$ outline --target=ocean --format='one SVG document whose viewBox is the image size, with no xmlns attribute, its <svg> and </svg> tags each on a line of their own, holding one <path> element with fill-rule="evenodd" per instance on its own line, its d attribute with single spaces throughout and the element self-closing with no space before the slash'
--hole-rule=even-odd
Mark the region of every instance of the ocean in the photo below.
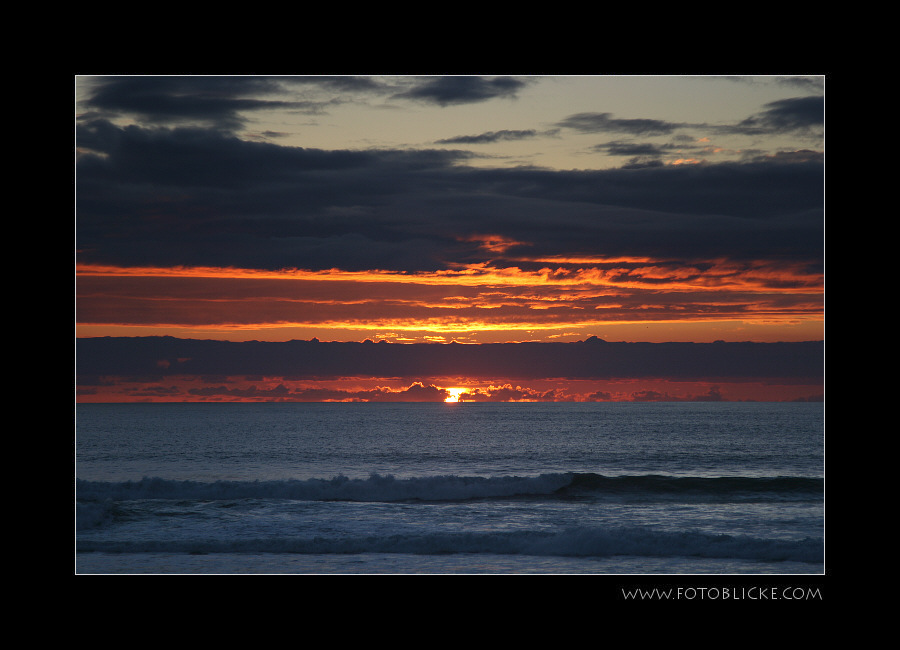
<svg viewBox="0 0 900 650">
<path fill-rule="evenodd" d="M 818 576 L 825 572 L 824 497 L 824 408 L 822 403 L 669 402 L 663 403 L 294 403 L 78 404 L 75 408 L 74 573 L 79 574 L 486 574 L 693 575 Z"/>
</svg>

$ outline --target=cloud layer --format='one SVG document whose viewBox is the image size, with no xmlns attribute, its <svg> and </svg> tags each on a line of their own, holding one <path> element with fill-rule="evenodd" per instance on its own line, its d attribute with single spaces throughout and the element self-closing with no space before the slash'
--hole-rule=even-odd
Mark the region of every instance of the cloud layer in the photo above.
<svg viewBox="0 0 900 650">
<path fill-rule="evenodd" d="M 764 101 L 731 121 L 714 122 L 627 115 L 606 110 L 601 95 L 594 110 L 573 112 L 531 124 L 514 120 L 515 110 L 540 79 L 505 77 L 111 77 L 86 80 L 76 132 L 78 323 L 97 327 L 236 328 L 392 328 L 443 333 L 479 329 L 571 328 L 581 334 L 596 323 L 721 321 L 784 324 L 820 322 L 823 302 L 824 222 L 823 99 L 820 92 Z M 304 116 L 290 142 L 302 142 L 304 129 L 323 128 L 338 111 L 362 109 L 415 116 L 425 109 L 436 125 L 460 119 L 456 135 L 359 147 L 297 146 L 256 126 L 277 127 L 271 116 Z M 554 145 L 577 142 L 584 159 L 603 156 L 611 166 L 579 169 L 519 164 L 506 147 Z M 723 157 L 712 141 L 732 137 L 745 138 L 755 146 Z M 498 107 L 487 120 L 467 123 L 470 111 L 490 105 Z"/>
<path fill-rule="evenodd" d="M 77 240 L 80 262 L 100 264 L 234 266 L 264 269 L 389 269 L 423 271 L 454 268 L 454 264 L 489 260 L 476 248 L 459 242 L 484 233 L 529 244 L 529 255 L 644 256 L 690 260 L 719 258 L 788 260 L 820 265 L 823 233 L 822 156 L 813 154 L 800 161 L 768 158 L 750 162 L 583 171 L 524 169 L 478 169 L 465 166 L 465 155 L 458 152 L 406 150 L 328 151 L 245 141 L 216 130 L 122 127 L 96 120 L 79 128 L 78 145 L 85 152 L 78 161 Z"/>
</svg>

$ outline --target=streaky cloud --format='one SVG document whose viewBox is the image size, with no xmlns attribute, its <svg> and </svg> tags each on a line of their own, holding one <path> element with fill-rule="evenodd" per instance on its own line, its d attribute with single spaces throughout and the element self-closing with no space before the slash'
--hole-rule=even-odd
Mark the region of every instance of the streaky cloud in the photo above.
<svg viewBox="0 0 900 650">
<path fill-rule="evenodd" d="M 614 132 L 622 132 L 637 135 L 661 135 L 668 134 L 687 125 L 654 119 L 630 118 L 614 118 L 611 113 L 605 112 L 592 113 L 581 113 L 572 115 L 559 122 L 558 126 L 568 128 L 587 133 Z"/>
<path fill-rule="evenodd" d="M 294 110 L 319 111 L 319 104 L 306 101 L 290 101 L 266 97 L 282 92 L 283 88 L 279 78 L 255 76 L 125 76 L 100 78 L 85 104 L 91 110 L 106 114 L 118 114 L 133 115 L 146 122 L 162 124 L 188 120 L 196 121 L 229 131 L 236 130 L 245 124 L 244 112 L 288 108 Z"/>
<path fill-rule="evenodd" d="M 536 130 L 531 129 L 529 130 L 506 130 L 486 132 L 478 135 L 460 136 L 439 140 L 435 143 L 440 144 L 487 144 L 502 141 L 508 141 L 521 140 L 535 137 L 538 134 Z"/>
<path fill-rule="evenodd" d="M 804 131 L 823 128 L 824 122 L 825 100 L 820 96 L 809 96 L 779 100 L 766 104 L 762 112 L 748 118 L 737 125 L 736 130 L 741 131 L 780 133 L 796 131 Z"/>
</svg>

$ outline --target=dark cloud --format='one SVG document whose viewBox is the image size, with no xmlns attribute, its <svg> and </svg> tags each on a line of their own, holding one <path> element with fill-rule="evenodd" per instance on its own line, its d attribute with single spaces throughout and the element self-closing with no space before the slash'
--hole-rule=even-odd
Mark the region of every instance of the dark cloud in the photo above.
<svg viewBox="0 0 900 650">
<path fill-rule="evenodd" d="M 824 343 L 612 343 L 593 338 L 577 343 L 518 343 L 473 345 L 445 344 L 336 343 L 299 341 L 279 342 L 239 342 L 190 340 L 167 337 L 77 339 L 78 374 L 90 377 L 105 376 L 155 375 L 159 377 L 186 375 L 261 375 L 295 380 L 352 377 L 422 377 L 463 376 L 472 379 L 598 379 L 663 378 L 683 380 L 708 380 L 787 379 L 821 381 L 824 369 Z M 428 399 L 443 397 L 430 387 L 413 385 L 405 401 L 416 394 Z M 534 398 L 533 394 L 514 395 L 508 386 L 503 399 Z"/>
<path fill-rule="evenodd" d="M 655 119 L 618 118 L 607 112 L 595 112 L 574 114 L 559 122 L 558 126 L 575 130 L 584 133 L 623 133 L 639 136 L 668 135 L 683 129 L 689 129 L 732 134 L 755 135 L 772 135 L 784 133 L 811 133 L 818 136 L 824 124 L 824 98 L 820 95 L 802 97 L 780 100 L 766 104 L 762 111 L 735 124 L 725 125 L 678 123 Z"/>
<path fill-rule="evenodd" d="M 703 147 L 683 142 L 675 143 L 630 142 L 614 141 L 594 145 L 591 150 L 610 156 L 628 158 L 621 166 L 627 169 L 635 169 L 651 167 L 661 167 L 665 165 L 664 159 L 673 155 L 684 156 L 689 156 Z"/>
<path fill-rule="evenodd" d="M 664 402 L 679 401 L 702 402 L 715 402 L 726 401 L 719 387 L 715 386 L 710 388 L 706 394 L 698 395 L 691 395 L 684 397 L 673 396 L 666 393 L 653 390 L 636 391 L 631 394 L 631 401 L 640 402 Z"/>
<path fill-rule="evenodd" d="M 412 99 L 444 106 L 480 102 L 496 98 L 512 98 L 526 85 L 525 81 L 509 77 L 488 78 L 471 76 L 440 76 L 420 79 L 413 87 L 395 94 L 396 98 Z"/>
<path fill-rule="evenodd" d="M 475 249 L 459 242 L 472 234 L 490 234 L 532 244 L 532 254 L 644 255 L 686 257 L 751 257 L 820 260 L 823 220 L 821 155 L 758 159 L 750 162 L 601 170 L 480 169 L 465 166 L 466 152 L 398 150 L 330 151 L 245 141 L 213 129 L 121 127 L 101 119 L 80 124 L 77 131 L 77 238 L 79 261 L 93 263 L 236 266 L 256 268 L 396 268 L 407 271 L 445 269 Z"/>
<path fill-rule="evenodd" d="M 780 100 L 766 104 L 763 111 L 742 121 L 731 130 L 736 132 L 753 134 L 760 133 L 820 132 L 824 124 L 824 98 L 820 96 L 809 96 Z"/>
<path fill-rule="evenodd" d="M 368 97 L 377 97 L 421 101 L 442 106 L 480 102 L 496 98 L 512 98 L 528 82 L 508 77 L 488 78 L 469 76 L 412 76 L 393 79 L 353 76 L 164 76 L 138 76 L 92 77 L 84 82 L 88 95 L 82 99 L 83 118 L 127 116 L 141 123 L 162 125 L 191 124 L 231 131 L 244 127 L 251 113 L 266 110 L 282 109 L 318 115 L 339 104 Z"/>
<path fill-rule="evenodd" d="M 658 157 L 676 150 L 683 150 L 689 148 L 684 145 L 647 143 L 611 142 L 594 145 L 593 149 L 614 156 L 647 156 Z"/>
<path fill-rule="evenodd" d="M 615 118 L 609 113 L 581 113 L 569 116 L 557 124 L 561 127 L 573 129 L 584 133 L 622 132 L 637 135 L 666 135 L 687 125 L 654 119 L 645 119 L 633 118 L 629 119 Z"/>
<path fill-rule="evenodd" d="M 130 115 L 147 122 L 162 123 L 185 121 L 199 122 L 229 131 L 244 126 L 244 112 L 287 108 L 315 112 L 320 109 L 320 103 L 307 101 L 289 101 L 271 97 L 283 92 L 283 79 L 275 77 L 243 76 L 125 76 L 103 78 L 97 81 L 85 103 L 90 111 L 113 115 Z"/>
<path fill-rule="evenodd" d="M 488 132 L 477 135 L 459 136 L 446 139 L 438 140 L 436 144 L 487 144 L 502 141 L 509 141 L 526 139 L 535 137 L 538 131 L 533 130 L 505 130 Z"/>
<path fill-rule="evenodd" d="M 343 76 L 317 75 L 315 76 L 303 76 L 281 77 L 276 78 L 280 83 L 288 85 L 299 85 L 316 86 L 331 91 L 380 94 L 391 92 L 392 86 L 371 77 L 355 76 Z"/>
</svg>

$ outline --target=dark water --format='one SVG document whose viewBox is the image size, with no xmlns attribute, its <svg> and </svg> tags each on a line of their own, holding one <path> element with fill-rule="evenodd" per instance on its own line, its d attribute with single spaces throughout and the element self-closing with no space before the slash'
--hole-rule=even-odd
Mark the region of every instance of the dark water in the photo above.
<svg viewBox="0 0 900 650">
<path fill-rule="evenodd" d="M 82 405 L 77 406 L 76 570 L 81 573 L 463 573 L 744 574 L 821 574 L 824 568 L 824 412 L 821 403 L 590 403 L 412 404 L 320 403 L 316 404 L 194 404 Z"/>
</svg>

